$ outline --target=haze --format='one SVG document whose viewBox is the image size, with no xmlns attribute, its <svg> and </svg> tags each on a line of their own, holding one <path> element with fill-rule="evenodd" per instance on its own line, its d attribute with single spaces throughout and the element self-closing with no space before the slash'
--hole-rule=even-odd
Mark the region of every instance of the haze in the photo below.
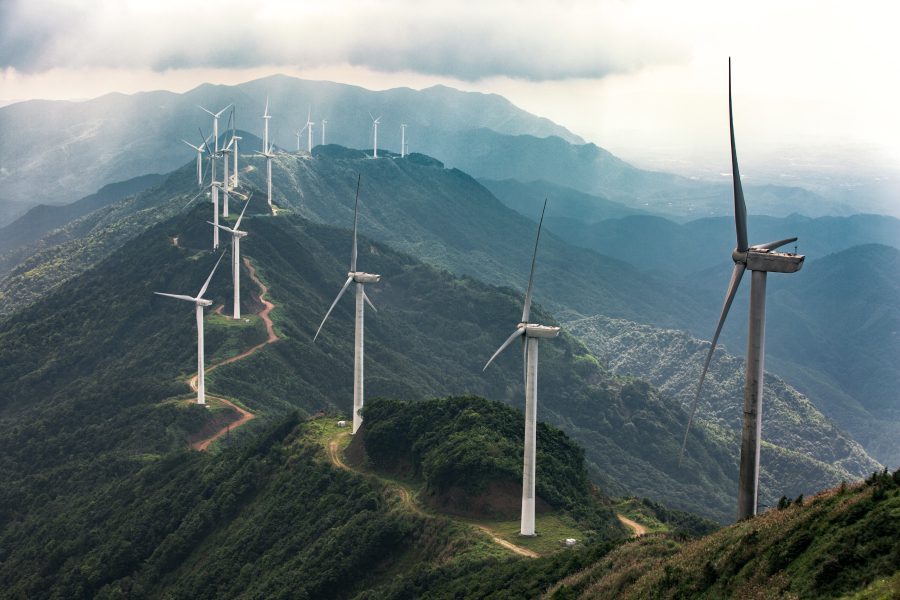
<svg viewBox="0 0 900 600">
<path fill-rule="evenodd" d="M 660 0 L 539 2 L 506 0 L 491 3 L 422 1 L 260 2 L 93 2 L 13 0 L 0 5 L 0 98 L 4 103 L 31 98 L 80 99 L 115 91 L 128 93 L 152 89 L 187 90 L 204 82 L 236 83 L 278 72 L 306 78 L 340 81 L 379 90 L 399 86 L 421 88 L 440 83 L 467 90 L 498 93 L 529 111 L 550 118 L 637 165 L 712 179 L 728 173 L 726 104 L 726 57 L 734 57 L 736 124 L 745 182 L 801 183 L 810 187 L 890 181 L 900 154 L 900 126 L 893 108 L 899 85 L 893 61 L 900 49 L 892 30 L 900 9 L 888 2 L 775 2 L 742 3 L 698 1 L 671 3 Z"/>
</svg>

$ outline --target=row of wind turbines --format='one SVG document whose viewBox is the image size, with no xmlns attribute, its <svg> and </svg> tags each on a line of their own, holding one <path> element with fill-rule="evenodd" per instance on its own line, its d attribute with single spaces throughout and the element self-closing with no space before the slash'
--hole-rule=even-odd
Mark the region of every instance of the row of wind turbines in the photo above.
<svg viewBox="0 0 900 600">
<path fill-rule="evenodd" d="M 792 238 L 752 246 L 748 244 L 746 209 L 738 165 L 734 131 L 731 86 L 731 65 L 729 59 L 728 104 L 737 245 L 731 256 L 735 265 L 709 351 L 705 359 L 692 405 L 679 456 L 680 465 L 701 394 L 703 384 L 723 326 L 745 270 L 752 271 L 748 343 L 745 377 L 743 423 L 742 428 L 737 519 L 744 519 L 757 513 L 764 362 L 764 338 L 766 277 L 769 272 L 794 273 L 802 267 L 805 256 L 775 251 L 781 247 L 797 240 Z M 542 225 L 547 206 L 545 201 L 537 231 L 521 318 L 515 329 L 484 365 L 483 372 L 502 353 L 519 338 L 522 344 L 525 394 L 525 425 L 520 533 L 526 536 L 535 535 L 535 491 L 539 340 L 557 338 L 561 328 L 530 322 L 535 269 Z M 365 285 L 379 282 L 382 276 L 358 270 L 357 236 L 361 177 L 357 180 L 350 266 L 346 280 L 326 313 L 313 338 L 315 342 L 336 305 L 352 284 L 356 283 L 355 298 L 353 433 L 357 433 L 362 421 L 360 413 L 364 403 L 364 322 L 365 304 L 375 308 L 365 291 Z M 203 359 L 203 308 L 212 303 L 203 296 L 221 260 L 221 255 L 196 297 L 156 292 L 161 295 L 195 303 L 198 334 L 198 403 L 204 404 Z M 234 227 L 228 228 L 213 221 L 214 230 L 222 229 L 232 233 L 232 242 L 235 318 L 239 318 L 239 242 L 246 233 L 238 230 L 246 205 Z M 268 100 L 264 114 L 263 152 L 258 153 L 267 158 L 267 181 L 269 202 L 271 206 L 271 171 L 272 147 L 268 141 Z M 213 205 L 217 213 L 215 163 L 211 159 L 213 174 Z M 373 157 L 377 157 L 377 126 L 380 118 L 373 118 L 374 142 Z M 198 179 L 202 187 L 201 148 L 193 146 L 198 152 Z M 213 114 L 214 135 L 218 130 L 218 118 L 224 110 Z M 216 141 L 214 153 L 206 145 L 206 152 L 213 158 L 220 152 Z M 235 143 L 235 188 L 237 184 L 237 151 Z M 304 131 L 310 131 L 313 124 L 308 118 Z"/>
</svg>

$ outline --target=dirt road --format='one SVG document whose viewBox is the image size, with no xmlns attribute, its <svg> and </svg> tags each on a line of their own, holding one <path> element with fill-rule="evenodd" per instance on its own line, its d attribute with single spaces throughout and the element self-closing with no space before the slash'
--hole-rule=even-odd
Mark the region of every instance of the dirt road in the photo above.
<svg viewBox="0 0 900 600">
<path fill-rule="evenodd" d="M 205 369 L 208 373 L 224 365 L 229 364 L 247 357 L 279 339 L 276 334 L 269 313 L 275 307 L 273 303 L 266 299 L 268 288 L 258 278 L 254 267 L 248 258 L 244 256 L 243 261 L 248 270 L 251 280 L 259 287 L 259 299 L 264 305 L 264 309 L 258 314 L 265 324 L 267 332 L 267 339 L 246 351 L 221 362 L 210 365 Z M 224 398 L 207 394 L 209 398 L 215 399 L 231 407 L 242 415 L 238 420 L 228 424 L 209 437 L 191 444 L 192 448 L 199 451 L 205 451 L 211 443 L 254 418 L 254 414 Z M 192 391 L 197 391 L 197 374 L 189 380 L 189 385 Z"/>
<path fill-rule="evenodd" d="M 621 514 L 617 514 L 618 519 L 626 526 L 631 529 L 635 537 L 639 537 L 645 535 L 647 532 L 647 528 L 644 526 L 628 518 Z"/>
</svg>

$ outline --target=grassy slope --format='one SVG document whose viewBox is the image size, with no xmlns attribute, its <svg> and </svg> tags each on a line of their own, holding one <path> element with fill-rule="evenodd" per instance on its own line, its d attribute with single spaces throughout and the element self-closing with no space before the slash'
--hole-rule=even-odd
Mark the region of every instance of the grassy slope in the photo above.
<svg viewBox="0 0 900 600">
<path fill-rule="evenodd" d="M 650 537 L 624 545 L 590 567 L 561 581 L 551 596 L 561 598 L 725 598 L 840 598 L 870 588 L 889 591 L 891 583 L 882 581 L 900 572 L 900 521 L 896 518 L 900 510 L 900 475 L 883 474 L 857 486 L 833 489 L 782 510 L 771 510 L 756 518 L 730 526 L 704 538 L 683 545 L 667 537 Z"/>
</svg>

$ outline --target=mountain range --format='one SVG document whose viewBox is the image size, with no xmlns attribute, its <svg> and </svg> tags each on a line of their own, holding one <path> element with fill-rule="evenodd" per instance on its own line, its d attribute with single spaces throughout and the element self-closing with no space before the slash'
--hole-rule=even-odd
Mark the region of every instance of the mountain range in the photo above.
<svg viewBox="0 0 900 600">
<path fill-rule="evenodd" d="M 349 85 L 273 76 L 234 86 L 202 85 L 183 94 L 160 91 L 130 95 L 112 94 L 84 102 L 30 101 L 0 107 L 0 182 L 4 190 L 0 207 L 0 225 L 5 225 L 36 204 L 68 204 L 106 185 L 141 175 L 171 171 L 191 158 L 193 152 L 179 140 L 184 137 L 197 145 L 201 140 L 198 126 L 210 134 L 209 118 L 198 106 L 219 110 L 232 103 L 239 128 L 260 133 L 262 112 L 269 98 L 271 140 L 282 148 L 298 149 L 298 132 L 306 122 L 305 108 L 317 125 L 313 143 L 321 144 L 321 121 L 326 119 L 326 142 L 357 148 L 372 148 L 372 119 L 381 115 L 380 147 L 399 152 L 401 122 L 407 124 L 407 140 L 412 151 L 427 154 L 477 177 L 531 181 L 537 179 L 605 197 L 639 210 L 681 218 L 729 214 L 729 183 L 703 181 L 638 169 L 548 120 L 523 111 L 498 95 L 466 93 L 439 85 L 419 91 L 403 88 L 375 92 Z M 756 196 L 755 209 L 780 217 L 796 211 L 811 216 L 853 214 L 850 206 L 801 189 L 771 185 L 751 188 Z M 222 132 L 228 126 L 228 111 L 222 116 Z"/>
</svg>

